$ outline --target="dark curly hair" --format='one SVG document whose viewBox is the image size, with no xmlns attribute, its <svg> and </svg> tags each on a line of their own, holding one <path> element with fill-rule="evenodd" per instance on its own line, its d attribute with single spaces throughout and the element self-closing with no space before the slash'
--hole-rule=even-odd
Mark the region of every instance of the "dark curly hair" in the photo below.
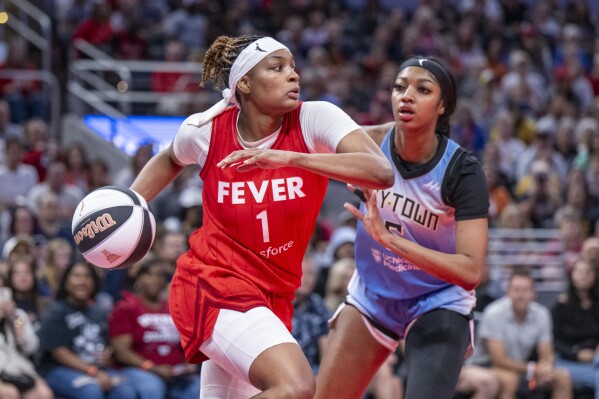
<svg viewBox="0 0 599 399">
<path fill-rule="evenodd" d="M 263 37 L 256 35 L 245 35 L 237 37 L 220 36 L 215 40 L 206 52 L 203 63 L 203 69 L 199 86 L 204 87 L 205 82 L 210 79 L 214 81 L 214 88 L 221 90 L 227 87 L 232 65 L 243 50 L 251 43 Z M 235 88 L 229 88 L 232 90 Z"/>
</svg>

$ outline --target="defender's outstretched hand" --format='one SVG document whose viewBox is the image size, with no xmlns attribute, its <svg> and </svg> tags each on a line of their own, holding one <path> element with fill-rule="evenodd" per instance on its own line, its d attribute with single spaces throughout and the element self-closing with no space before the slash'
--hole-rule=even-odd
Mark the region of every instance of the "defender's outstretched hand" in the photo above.
<svg viewBox="0 0 599 399">
<path fill-rule="evenodd" d="M 353 192 L 365 203 L 366 213 L 361 212 L 360 210 L 350 203 L 345 203 L 344 206 L 349 212 L 361 221 L 365 230 L 377 241 L 383 245 L 386 245 L 384 241 L 385 235 L 390 234 L 386 228 L 384 223 L 380 216 L 377 205 L 377 199 L 376 190 L 364 189 L 357 188 L 350 184 L 347 184 L 348 189 Z"/>
</svg>

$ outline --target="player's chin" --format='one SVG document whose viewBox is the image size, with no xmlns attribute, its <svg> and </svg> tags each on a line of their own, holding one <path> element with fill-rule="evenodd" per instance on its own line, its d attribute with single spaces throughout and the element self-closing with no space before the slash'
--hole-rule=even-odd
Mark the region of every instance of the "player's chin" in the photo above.
<svg viewBox="0 0 599 399">
<path fill-rule="evenodd" d="M 263 108 L 261 109 L 268 110 L 268 114 L 284 114 L 292 111 L 296 109 L 299 105 L 299 101 L 295 99 L 290 98 L 286 96 L 280 96 L 274 97 L 268 100 L 268 102 L 263 104 Z"/>
</svg>

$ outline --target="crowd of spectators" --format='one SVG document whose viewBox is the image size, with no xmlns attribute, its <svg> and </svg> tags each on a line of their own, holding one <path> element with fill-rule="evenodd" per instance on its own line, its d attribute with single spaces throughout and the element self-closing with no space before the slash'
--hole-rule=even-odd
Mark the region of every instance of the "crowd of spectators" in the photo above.
<svg viewBox="0 0 599 399">
<path fill-rule="evenodd" d="M 295 55 L 302 86 L 301 99 L 335 102 L 363 126 L 393 120 L 389 99 L 396 66 L 408 54 L 435 56 L 451 67 L 459 82 L 459 98 L 451 136 L 480 159 L 487 177 L 491 203 L 489 219 L 491 227 L 560 229 L 566 249 L 564 269 L 572 274 L 573 282 L 552 313 L 560 319 L 574 316 L 568 309 L 577 308 L 577 324 L 597 308 L 596 288 L 583 298 L 572 294 L 582 264 L 599 271 L 599 8 L 589 0 L 411 0 L 407 1 L 379 0 L 143 0 L 111 1 L 57 0 L 43 3 L 53 21 L 54 69 L 67 70 L 69 58 L 81 56 L 70 49 L 74 39 L 83 39 L 120 60 L 201 61 L 207 45 L 219 35 L 267 34 L 286 44 Z M 128 186 L 153 153 L 152 145 L 139 147 L 128 168 L 114 176 L 100 154 L 87 153 L 80 143 L 62 147 L 59 135 L 50 134 L 42 87 L 31 82 L 2 78 L 0 82 L 0 285 L 10 288 L 11 297 L 0 299 L 1 328 L 13 326 L 15 339 L 29 340 L 20 346 L 37 369 L 29 371 L 34 381 L 24 394 L 0 382 L 0 397 L 48 398 L 54 393 L 64 398 L 80 396 L 82 391 L 59 389 L 63 386 L 77 387 L 93 397 L 174 397 L 197 389 L 197 370 L 185 364 L 172 344 L 178 334 L 164 318 L 168 285 L 177 257 L 187 249 L 187 236 L 201 225 L 201 184 L 195 168 L 189 168 L 150 204 L 160 228 L 151 254 L 134 268 L 107 272 L 85 266 L 73 243 L 70 227 L 72 213 L 79 201 L 93 189 L 110 184 Z M 342 210 L 343 201 L 357 202 L 343 184 L 331 181 L 305 265 L 305 280 L 298 291 L 294 332 L 317 372 L 320 351 L 326 346 L 326 321 L 341 300 L 352 269 L 355 219 Z M 168 113 L 182 115 L 203 110 L 218 94 L 210 88 L 199 89 L 190 75 L 155 72 L 147 82 L 149 89 L 159 92 L 190 90 L 199 100 L 191 107 L 168 107 Z M 375 379 L 368 395 L 380 399 L 394 391 L 401 396 L 401 352 L 396 353 Z M 18 35 L 7 42 L 0 69 L 40 69 L 26 55 L 27 43 Z M 562 322 L 554 326 L 560 367 L 568 368 L 577 360 L 572 352 L 578 343 Z M 588 369 L 599 338 L 595 320 L 580 345 L 584 345 L 584 376 L 571 367 L 572 382 L 592 385 Z M 110 326 L 110 321 L 122 319 L 124 312 L 148 313 L 148 325 Z M 146 393 L 127 381 L 127 374 L 141 375 L 155 388 Z M 163 341 L 143 347 L 146 335 Z M 39 339 L 20 330 L 41 332 Z M 11 346 L 10 340 L 0 339 L 0 346 Z M 460 386 L 469 386 L 466 372 Z"/>
</svg>

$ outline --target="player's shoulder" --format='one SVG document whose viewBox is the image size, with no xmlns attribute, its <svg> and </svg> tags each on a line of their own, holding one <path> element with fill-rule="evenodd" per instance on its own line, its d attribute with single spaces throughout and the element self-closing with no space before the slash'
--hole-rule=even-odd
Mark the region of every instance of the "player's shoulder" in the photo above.
<svg viewBox="0 0 599 399">
<path fill-rule="evenodd" d="M 330 102 L 324 101 L 303 101 L 301 108 L 301 112 L 318 113 L 323 113 L 338 112 L 345 113 L 340 107 Z"/>
<path fill-rule="evenodd" d="M 207 124 L 211 123 L 212 120 L 206 120 L 205 115 L 203 112 L 198 112 L 200 113 L 195 113 L 190 115 L 184 119 L 180 126 L 180 128 L 188 127 L 192 127 L 199 128 Z"/>
<path fill-rule="evenodd" d="M 455 150 L 451 156 L 450 162 L 447 168 L 450 172 L 450 174 L 454 175 L 459 174 L 470 171 L 474 169 L 481 169 L 482 167 L 479 159 L 470 151 L 466 149 L 453 140 L 446 137 L 441 138 L 448 141 L 448 146 L 451 145 L 455 147 Z"/>
<path fill-rule="evenodd" d="M 205 121 L 203 113 L 197 113 L 189 116 L 185 119 L 183 121 L 179 127 L 177 134 L 179 140 L 184 139 L 194 140 L 201 136 L 205 136 L 209 137 L 211 133 L 212 127 L 212 120 Z"/>
</svg>

